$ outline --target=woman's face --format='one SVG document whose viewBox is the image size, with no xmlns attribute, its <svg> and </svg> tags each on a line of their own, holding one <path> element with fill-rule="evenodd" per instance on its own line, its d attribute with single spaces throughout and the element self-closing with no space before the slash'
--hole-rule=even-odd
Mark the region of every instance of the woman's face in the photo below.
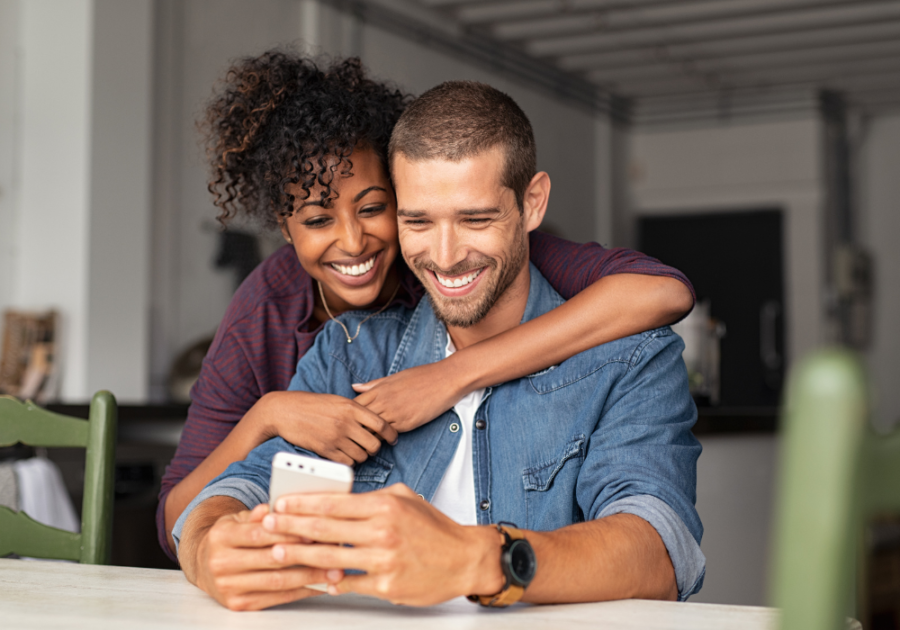
<svg viewBox="0 0 900 630">
<path fill-rule="evenodd" d="M 304 192 L 300 184 L 288 185 L 288 191 L 296 197 L 294 214 L 282 220 L 281 229 L 286 239 L 292 243 L 301 264 L 312 278 L 322 283 L 329 308 L 335 312 L 367 307 L 382 298 L 386 281 L 399 251 L 397 235 L 396 201 L 393 189 L 379 159 L 371 149 L 362 148 L 354 151 L 350 157 L 353 163 L 352 174 L 342 176 L 338 170 L 331 185 L 332 192 L 338 195 L 323 206 L 320 200 L 321 186 L 311 187 L 309 199 L 302 199 Z"/>
</svg>

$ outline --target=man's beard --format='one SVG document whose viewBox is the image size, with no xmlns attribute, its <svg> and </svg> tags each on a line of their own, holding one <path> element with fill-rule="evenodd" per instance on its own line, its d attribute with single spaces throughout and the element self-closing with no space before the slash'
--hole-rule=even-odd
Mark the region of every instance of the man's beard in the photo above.
<svg viewBox="0 0 900 630">
<path fill-rule="evenodd" d="M 448 270 L 442 270 L 429 260 L 425 261 L 415 261 L 412 267 L 425 287 L 434 312 L 438 319 L 448 326 L 464 328 L 471 327 L 483 319 L 512 284 L 519 273 L 527 257 L 527 242 L 524 237 L 521 220 L 517 225 L 515 236 L 507 263 L 498 274 L 491 273 L 489 277 L 482 280 L 490 283 L 478 290 L 478 294 L 459 298 L 449 298 L 439 293 L 428 276 L 434 271 L 450 276 L 457 276 L 475 269 L 496 270 L 499 266 L 495 259 L 486 257 L 473 261 L 466 261 Z"/>
</svg>

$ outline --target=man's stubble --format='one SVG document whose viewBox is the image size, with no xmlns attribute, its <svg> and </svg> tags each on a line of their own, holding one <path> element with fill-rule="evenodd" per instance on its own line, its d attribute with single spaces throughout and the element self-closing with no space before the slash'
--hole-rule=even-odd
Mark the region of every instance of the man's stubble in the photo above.
<svg viewBox="0 0 900 630">
<path fill-rule="evenodd" d="M 452 276 L 460 275 L 472 269 L 484 267 L 494 271 L 499 265 L 495 259 L 487 257 L 478 260 L 465 262 L 449 270 L 442 270 L 430 261 L 415 262 L 413 268 L 426 290 L 434 312 L 438 319 L 448 326 L 467 328 L 479 323 L 491 310 L 514 282 L 526 260 L 528 253 L 527 238 L 524 231 L 524 217 L 516 223 L 516 232 L 507 262 L 498 274 L 492 274 L 490 278 L 485 279 L 490 283 L 480 294 L 480 298 L 476 300 L 447 298 L 439 293 L 428 276 L 430 271 L 442 272 Z"/>
</svg>

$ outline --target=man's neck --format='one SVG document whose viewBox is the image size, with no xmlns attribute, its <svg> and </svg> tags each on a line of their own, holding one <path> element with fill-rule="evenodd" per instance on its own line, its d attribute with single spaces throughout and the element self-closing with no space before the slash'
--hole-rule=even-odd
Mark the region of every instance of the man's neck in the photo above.
<svg viewBox="0 0 900 630">
<path fill-rule="evenodd" d="M 514 281 L 500 297 L 485 317 L 475 325 L 465 328 L 447 325 L 447 330 L 456 349 L 460 350 L 506 331 L 520 324 L 526 308 L 529 295 L 530 283 L 530 265 L 526 262 Z"/>
</svg>

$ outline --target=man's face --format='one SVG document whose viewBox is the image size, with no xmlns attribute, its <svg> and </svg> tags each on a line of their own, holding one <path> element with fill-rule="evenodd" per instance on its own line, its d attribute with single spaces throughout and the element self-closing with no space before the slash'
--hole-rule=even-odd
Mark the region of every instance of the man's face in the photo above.
<svg viewBox="0 0 900 630">
<path fill-rule="evenodd" d="M 398 204 L 399 237 L 404 258 L 426 288 L 438 317 L 450 326 L 469 327 L 481 321 L 498 301 L 525 267 L 528 255 L 526 226 L 512 190 L 502 185 L 503 151 L 497 147 L 456 163 L 442 159 L 411 162 L 402 153 L 394 157 L 393 172 Z"/>
</svg>

